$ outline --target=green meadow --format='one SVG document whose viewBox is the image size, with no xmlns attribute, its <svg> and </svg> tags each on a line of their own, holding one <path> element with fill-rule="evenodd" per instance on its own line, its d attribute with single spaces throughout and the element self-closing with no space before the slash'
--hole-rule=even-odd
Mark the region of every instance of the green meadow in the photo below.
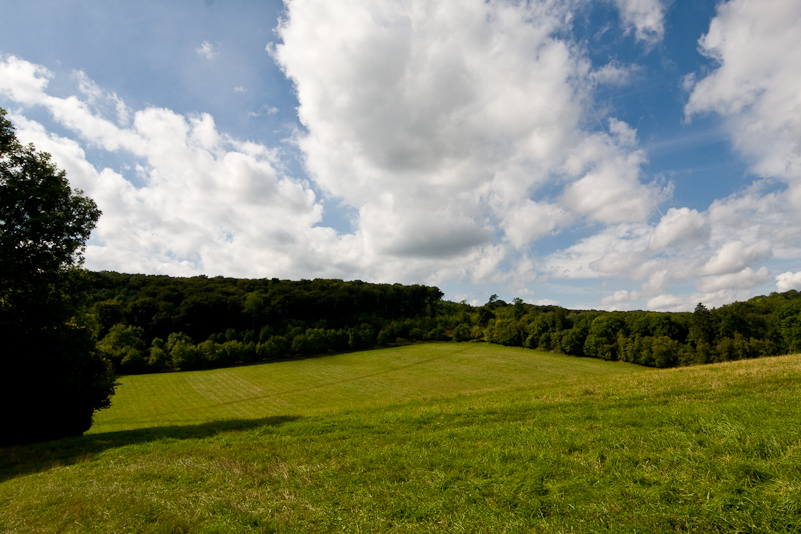
<svg viewBox="0 0 801 534">
<path fill-rule="evenodd" d="M 597 359 L 576 358 L 519 348 L 507 348 L 481 343 L 429 343 L 276 363 L 206 371 L 126 376 L 121 378 L 110 409 L 98 412 L 91 434 L 156 426 L 198 424 L 222 420 L 256 418 L 268 416 L 305 415 L 370 405 L 514 387 L 530 386 L 583 379 L 599 379 L 620 374 L 650 372 L 648 368 L 624 364 L 610 364 Z"/>
<path fill-rule="evenodd" d="M 664 370 L 488 345 L 441 343 L 212 371 L 123 377 L 112 407 L 99 414 L 96 425 L 84 437 L 0 450 L 0 532 L 182 532 L 186 533 L 271 532 L 485 532 L 801 532 L 801 355 Z"/>
</svg>

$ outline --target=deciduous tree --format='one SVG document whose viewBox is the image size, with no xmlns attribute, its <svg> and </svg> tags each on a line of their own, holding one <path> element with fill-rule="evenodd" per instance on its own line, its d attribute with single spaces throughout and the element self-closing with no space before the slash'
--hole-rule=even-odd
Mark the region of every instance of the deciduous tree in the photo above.
<svg viewBox="0 0 801 534">
<path fill-rule="evenodd" d="M 82 289 L 82 255 L 86 241 L 100 214 L 94 202 L 80 192 L 70 188 L 64 171 L 58 170 L 48 154 L 36 151 L 32 145 L 24 146 L 18 141 L 4 110 L 0 108 L 0 337 L 5 345 L 1 357 L 0 400 L 4 413 L 0 428 L 0 443 L 7 444 L 47 439 L 79 434 L 90 428 L 94 411 L 108 405 L 115 385 L 108 363 L 95 351 L 93 335 L 74 318 Z"/>
</svg>

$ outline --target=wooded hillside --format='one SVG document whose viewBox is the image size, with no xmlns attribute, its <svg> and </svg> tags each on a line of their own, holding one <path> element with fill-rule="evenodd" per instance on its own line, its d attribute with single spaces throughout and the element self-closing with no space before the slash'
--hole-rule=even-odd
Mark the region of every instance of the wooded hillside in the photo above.
<svg viewBox="0 0 801 534">
<path fill-rule="evenodd" d="M 439 288 L 419 285 L 372 284 L 359 281 L 208 278 L 203 276 L 190 278 L 98 272 L 88 274 L 92 287 L 84 318 L 94 329 L 99 350 L 110 359 L 119 373 L 137 373 L 176 369 L 197 369 L 294 358 L 419 341 L 452 340 L 466 342 L 487 342 L 660 367 L 667 367 L 743 359 L 801 351 L 801 297 L 797 291 L 758 297 L 710 310 L 700 303 L 692 313 L 669 313 L 640 311 L 610 312 L 530 305 L 517 298 L 510 304 L 493 296 L 483 307 L 445 301 Z"/>
</svg>

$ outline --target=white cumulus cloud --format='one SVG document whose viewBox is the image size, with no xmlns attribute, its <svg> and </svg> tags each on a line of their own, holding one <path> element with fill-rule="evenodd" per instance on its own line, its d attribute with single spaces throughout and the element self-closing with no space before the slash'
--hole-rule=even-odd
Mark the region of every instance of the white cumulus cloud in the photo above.
<svg viewBox="0 0 801 534">
<path fill-rule="evenodd" d="M 783 292 L 791 290 L 797 290 L 801 289 L 801 271 L 797 272 L 789 271 L 776 276 L 776 286 L 778 291 Z"/>
<path fill-rule="evenodd" d="M 773 258 L 797 258 L 801 247 L 801 73 L 801 4 L 779 0 L 763 1 L 733 0 L 721 3 L 708 31 L 699 41 L 701 51 L 714 61 L 712 69 L 702 74 L 694 74 L 684 78 L 690 93 L 684 114 L 689 119 L 701 114 L 716 114 L 724 119 L 736 150 L 748 158 L 752 170 L 760 179 L 744 190 L 714 201 L 706 211 L 677 207 L 669 209 L 659 222 L 640 232 L 606 230 L 548 258 L 547 264 L 553 272 L 568 276 L 605 273 L 645 280 L 638 290 L 621 290 L 604 300 L 608 307 L 647 297 L 648 308 L 661 309 L 691 309 L 699 300 L 713 306 L 749 297 L 752 291 L 775 278 L 779 290 L 793 288 L 797 276 L 791 272 L 776 276 L 763 264 Z M 697 291 L 688 295 L 670 294 L 671 286 L 693 282 Z M 617 3 L 623 11 L 625 2 Z"/>
<path fill-rule="evenodd" d="M 754 170 L 763 176 L 781 178 L 797 185 L 801 174 L 801 68 L 801 2 L 781 0 L 732 0 L 720 5 L 707 33 L 699 42 L 702 51 L 718 63 L 717 68 L 694 84 L 686 109 L 687 116 L 691 116 L 706 112 L 714 112 L 731 119 L 731 133 L 737 148 L 752 159 Z"/>
<path fill-rule="evenodd" d="M 762 267 L 758 271 L 754 271 L 751 267 L 746 267 L 740 271 L 717 276 L 702 277 L 697 281 L 696 286 L 699 291 L 706 293 L 712 293 L 723 290 L 744 289 L 749 290 L 754 287 L 771 279 L 770 273 L 766 267 Z"/>
<path fill-rule="evenodd" d="M 627 84 L 638 68 L 612 60 L 606 65 L 591 65 L 586 43 L 573 37 L 572 20 L 583 3 L 566 0 L 519 2 L 496 0 L 344 0 L 337 2 L 289 0 L 269 53 L 294 86 L 300 125 L 285 149 L 239 140 L 219 130 L 212 115 L 151 107 L 130 110 L 120 98 L 77 71 L 74 95 L 49 89 L 54 75 L 43 67 L 13 56 L 0 57 L 0 95 L 18 108 L 11 110 L 21 138 L 51 152 L 75 184 L 96 199 L 104 213 L 87 252 L 89 267 L 177 274 L 208 273 L 240 276 L 333 277 L 399 282 L 500 284 L 528 297 L 542 280 L 623 279 L 629 287 L 608 289 L 602 305 L 622 308 L 640 301 L 655 309 L 691 309 L 699 301 L 716 306 L 775 279 L 778 288 L 795 286 L 798 273 L 770 273 L 770 258 L 797 258 L 801 250 L 801 31 L 801 8 L 797 2 L 732 0 L 723 4 L 699 46 L 715 62 L 708 71 L 687 77 L 686 118 L 712 113 L 724 117 L 736 149 L 747 157 L 760 181 L 704 208 L 669 206 L 663 216 L 659 207 L 671 201 L 672 185 L 647 176 L 648 160 L 632 125 L 604 113 L 594 100 L 598 87 Z M 666 0 L 614 0 L 625 30 L 649 50 L 665 37 Z M 346 234 L 324 226 L 326 205 L 343 204 L 353 220 Z M 90 162 L 87 152 L 107 151 L 127 163 L 114 169 Z M 302 158 L 304 176 L 289 176 L 284 149 Z M 573 241 L 538 253 L 536 244 L 567 233 Z M 44 109 L 58 127 L 58 135 L 33 119 L 33 109 Z M 220 48 L 205 40 L 195 52 L 212 61 Z M 256 104 L 252 117 L 278 114 L 276 106 Z"/>
<path fill-rule="evenodd" d="M 268 49 L 297 89 L 299 118 L 308 131 L 298 140 L 312 178 L 331 196 L 340 198 L 360 213 L 355 225 L 369 248 L 380 253 L 413 257 L 467 258 L 499 238 L 520 249 L 579 220 L 607 223 L 645 220 L 667 191 L 641 181 L 642 152 L 637 148 L 636 132 L 623 122 L 611 119 L 605 132 L 584 131 L 583 123 L 599 73 L 619 80 L 623 70 L 615 65 L 594 72 L 576 44 L 564 38 L 569 26 L 570 2 L 411 2 L 351 1 L 321 4 L 307 0 L 291 0 L 278 33 L 282 41 Z M 563 193 L 554 199 L 539 194 L 543 187 L 557 185 Z M 474 267 L 484 272 L 485 261 Z"/>
<path fill-rule="evenodd" d="M 14 57 L 0 63 L 0 91 L 17 96 L 22 102 L 43 106 L 82 140 L 137 161 L 129 177 L 107 168 L 98 170 L 86 160 L 86 153 L 78 141 L 47 132 L 41 124 L 12 113 L 19 138 L 51 153 L 60 166 L 67 171 L 71 184 L 94 198 L 103 213 L 87 249 L 87 263 L 91 268 L 178 274 L 202 273 L 244 275 L 282 273 L 287 276 L 318 253 L 326 257 L 332 245 L 348 250 L 331 230 L 314 226 L 321 220 L 322 208 L 309 188 L 281 174 L 275 151 L 256 144 L 239 141 L 218 132 L 212 117 L 205 114 L 186 117 L 165 109 L 149 108 L 133 113 L 131 126 L 119 126 L 93 113 L 88 102 L 73 97 L 59 98 L 46 94 L 49 72 Z M 338 274 L 335 261 L 322 263 Z M 100 99 L 100 91 L 92 90 L 91 99 Z"/>
</svg>

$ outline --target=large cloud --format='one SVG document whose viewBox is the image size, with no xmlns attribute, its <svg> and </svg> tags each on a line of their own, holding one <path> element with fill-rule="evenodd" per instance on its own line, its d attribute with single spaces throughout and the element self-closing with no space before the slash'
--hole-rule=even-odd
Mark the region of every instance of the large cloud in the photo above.
<svg viewBox="0 0 801 534">
<path fill-rule="evenodd" d="M 77 141 L 46 132 L 41 124 L 12 113 L 19 137 L 49 152 L 68 173 L 71 183 L 95 199 L 103 213 L 86 253 L 89 266 L 95 268 L 186 274 L 194 273 L 250 275 L 263 274 L 292 275 L 301 258 L 331 242 L 341 245 L 332 230 L 314 227 L 321 219 L 322 208 L 311 189 L 280 174 L 276 152 L 259 145 L 241 142 L 219 133 L 210 115 L 183 117 L 167 109 L 149 108 L 132 114 L 115 95 L 104 95 L 82 75 L 77 76 L 86 99 L 51 97 L 46 91 L 51 74 L 40 67 L 11 56 L 0 63 L 0 91 L 22 104 L 44 106 L 57 120 L 75 132 L 84 144 L 127 155 L 132 163 L 125 175 L 107 168 L 99 171 L 87 161 L 85 150 Z M 94 113 L 92 107 L 111 101 L 121 119 L 132 117 L 130 123 L 119 124 Z"/>
<path fill-rule="evenodd" d="M 689 309 L 697 301 L 718 305 L 752 296 L 753 289 L 775 278 L 779 291 L 797 287 L 798 273 L 789 272 L 772 276 L 764 264 L 772 258 L 797 259 L 801 251 L 801 96 L 801 4 L 779 0 L 762 1 L 734 0 L 721 4 L 708 32 L 699 41 L 701 51 L 716 63 L 705 77 L 688 76 L 687 83 L 691 90 L 685 110 L 688 120 L 700 114 L 717 114 L 725 119 L 735 148 L 750 161 L 751 170 L 761 178 L 745 190 L 713 202 L 704 214 L 687 208 L 670 209 L 656 226 L 616 232 L 610 229 L 551 257 L 550 268 L 567 276 L 621 274 L 630 269 L 629 277 L 646 279 L 639 291 L 620 290 L 603 301 L 607 307 L 624 307 L 630 302 L 647 297 L 649 307 L 659 309 Z M 669 295 L 670 286 L 693 282 L 696 291 L 690 294 Z M 634 257 L 639 267 L 629 266 Z"/>
<path fill-rule="evenodd" d="M 647 242 L 649 217 L 670 190 L 641 179 L 645 158 L 632 127 L 611 117 L 598 129 L 592 91 L 601 83 L 626 84 L 627 70 L 614 61 L 593 69 L 581 44 L 571 38 L 572 13 L 582 2 L 427 1 L 348 1 L 333 3 L 290 0 L 272 54 L 297 89 L 299 119 L 307 131 L 296 138 L 315 188 L 355 209 L 352 233 L 343 234 L 321 226 L 323 203 L 306 183 L 283 174 L 279 151 L 221 134 L 209 115 L 184 116 L 166 109 L 130 110 L 115 94 L 104 91 L 78 72 L 78 93 L 66 98 L 52 96 L 47 87 L 53 75 L 42 67 L 11 56 L 0 62 L 0 92 L 24 108 L 44 107 L 60 126 L 77 135 L 77 140 L 53 134 L 21 113 L 15 115 L 21 136 L 52 152 L 76 185 L 86 190 L 105 212 L 87 253 L 90 267 L 153 272 L 288 276 L 337 276 L 396 281 L 503 283 L 527 295 L 540 267 L 530 248 L 535 241 L 576 225 L 603 229 L 591 243 L 633 232 Z M 650 46 L 662 38 L 664 9 L 659 1 L 616 1 L 625 29 Z M 595 258 L 574 272 L 617 276 L 643 254 L 625 257 L 625 246 L 618 255 Z M 89 163 L 85 149 L 107 150 L 131 161 L 129 170 L 99 169 Z M 213 48 L 205 43 L 199 50 L 212 60 Z"/>
<path fill-rule="evenodd" d="M 801 3 L 782 0 L 765 0 L 758 2 L 743 0 L 733 0 L 720 6 L 717 17 L 712 21 L 709 31 L 700 41 L 701 50 L 718 63 L 718 68 L 695 84 L 686 109 L 688 115 L 714 111 L 731 120 L 731 130 L 736 147 L 752 158 L 755 171 L 764 176 L 781 178 L 796 184 L 801 176 L 801 71 Z"/>
<path fill-rule="evenodd" d="M 702 79 L 695 81 L 686 109 L 688 117 L 704 113 L 716 113 L 727 119 L 735 147 L 749 159 L 753 172 L 767 179 L 763 184 L 757 184 L 743 195 L 716 202 L 710 209 L 711 220 L 721 219 L 739 239 L 744 235 L 749 244 L 737 255 L 748 260 L 755 255 L 764 257 L 768 241 L 773 255 L 781 258 L 797 258 L 801 247 L 801 120 L 801 30 L 801 3 L 778 0 L 753 1 L 733 0 L 720 6 L 708 32 L 700 41 L 702 51 L 717 62 L 717 68 Z M 781 184 L 786 190 L 764 192 L 771 183 Z M 721 249 L 718 258 L 725 258 L 726 252 L 742 246 L 730 243 L 727 250 Z M 787 288 L 786 278 L 779 278 L 778 288 Z M 734 235 L 730 242 L 736 243 Z"/>
<path fill-rule="evenodd" d="M 664 194 L 661 188 L 640 182 L 640 168 L 645 159 L 634 143 L 635 132 L 621 121 L 611 120 L 607 131 L 587 131 L 584 124 L 597 77 L 578 45 L 568 39 L 571 2 L 391 2 L 358 0 L 322 4 L 305 0 L 291 0 L 279 32 L 282 42 L 270 50 L 297 89 L 299 118 L 308 131 L 298 140 L 311 176 L 326 192 L 359 210 L 357 229 L 375 251 L 414 257 L 466 258 L 499 239 L 521 249 L 569 224 L 584 220 L 603 223 L 646 220 Z M 563 189 L 560 195 L 543 194 L 541 190 Z"/>
<path fill-rule="evenodd" d="M 181 115 L 166 109 L 132 110 L 79 75 L 79 95 L 60 99 L 48 93 L 49 71 L 11 56 L 0 63 L 0 91 L 23 108 L 44 106 L 61 126 L 78 135 L 78 141 L 47 132 L 20 112 L 14 116 L 23 135 L 54 153 L 78 185 L 94 196 L 106 213 L 88 251 L 94 268 L 251 276 L 331 276 L 389 281 L 492 283 L 530 296 L 535 279 L 622 279 L 637 288 L 613 291 L 602 305 L 623 308 L 638 300 L 658 309 L 691 308 L 699 299 L 712 306 L 749 295 L 751 289 L 774 277 L 763 265 L 772 257 L 793 257 L 799 249 L 799 102 L 797 8 L 779 1 L 754 4 L 737 0 L 722 5 L 701 45 L 719 64 L 706 78 L 694 80 L 686 114 L 718 113 L 730 120 L 734 142 L 766 180 L 700 211 L 675 206 L 654 220 L 659 204 L 670 198 L 671 187 L 643 176 L 647 160 L 633 127 L 613 117 L 599 117 L 592 98 L 599 83 L 625 83 L 625 71 L 615 62 L 593 67 L 583 44 L 572 37 L 571 18 L 582 2 L 422 1 L 345 0 L 340 2 L 288 1 L 271 54 L 295 86 L 303 130 L 294 140 L 304 159 L 309 182 L 285 174 L 279 150 L 238 140 L 219 132 L 210 115 Z M 649 48 L 663 37 L 665 4 L 654 0 L 615 0 L 625 30 Z M 348 233 L 321 226 L 326 202 L 342 202 L 352 208 L 354 226 Z M 88 163 L 84 150 L 97 148 L 131 158 L 131 170 L 99 169 Z M 543 258 L 536 253 L 537 240 L 567 231 L 583 238 Z M 786 195 L 770 189 L 776 178 L 789 189 Z M 783 285 L 794 284 L 795 275 L 780 278 Z M 677 286 L 691 294 L 670 295 Z M 738 45 L 745 38 L 759 45 Z"/>
</svg>

